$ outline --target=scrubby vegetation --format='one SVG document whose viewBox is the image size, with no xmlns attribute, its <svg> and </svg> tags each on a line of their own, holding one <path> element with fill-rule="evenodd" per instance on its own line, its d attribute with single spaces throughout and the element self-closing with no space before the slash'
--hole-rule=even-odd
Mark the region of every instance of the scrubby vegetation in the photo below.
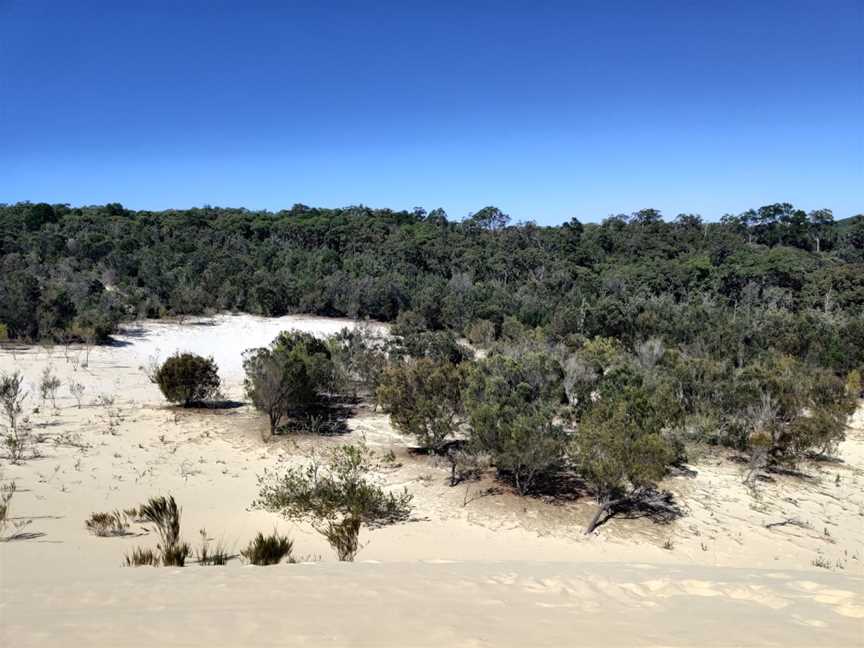
<svg viewBox="0 0 864 648">
<path fill-rule="evenodd" d="M 211 208 L 156 213 L 129 211 L 116 204 L 86 208 L 27 203 L 0 207 L 0 328 L 6 338 L 69 341 L 105 339 L 122 319 L 233 310 L 268 315 L 301 312 L 391 321 L 391 337 L 376 335 L 368 325 L 323 341 L 301 333 L 283 333 L 267 347 L 249 350 L 244 357 L 246 396 L 268 419 L 270 432 L 323 428 L 318 411 L 340 395 L 380 402 L 397 429 L 415 438 L 420 447 L 451 459 L 451 484 L 488 462 L 498 477 L 522 496 L 553 492 L 567 484 L 599 502 L 589 531 L 620 510 L 642 505 L 670 509 L 659 482 L 685 461 L 689 443 L 729 449 L 748 461 L 748 479 L 835 452 L 860 392 L 864 358 L 864 215 L 836 225 L 827 209 L 806 213 L 782 202 L 710 222 L 686 213 L 668 222 L 652 208 L 583 225 L 576 218 L 558 228 L 511 222 L 500 210 L 489 206 L 460 222 L 451 222 L 441 210 L 404 212 L 353 207 L 329 211 L 300 205 L 277 213 Z M 325 461 L 263 477 L 258 506 L 314 522 L 344 560 L 357 555 L 361 527 L 405 519 L 411 499 L 386 493 L 369 481 L 374 465 L 366 450 L 347 446 Z M 166 360 L 161 388 L 169 400 L 187 405 L 212 397 L 219 384 L 215 364 L 187 354 Z M 20 462 L 28 442 L 20 377 L 2 376 L 7 454 Z M 174 558 L 175 544 L 163 539 L 163 548 Z"/>
<path fill-rule="evenodd" d="M 17 489 L 15 481 L 6 482 L 0 481 L 0 542 L 4 542 L 19 537 L 22 529 L 30 524 L 32 520 L 26 519 L 16 519 L 11 515 L 12 507 L 12 501 L 15 495 Z"/>
<path fill-rule="evenodd" d="M 401 432 L 415 436 L 422 447 L 436 450 L 456 432 L 463 412 L 462 393 L 464 386 L 464 367 L 447 362 L 437 362 L 428 358 L 420 358 L 415 361 L 396 364 L 383 372 L 377 392 L 377 397 L 391 417 L 393 423 Z"/>
<path fill-rule="evenodd" d="M 206 358 L 190 353 L 177 353 L 164 361 L 154 372 L 151 378 L 159 387 L 164 397 L 170 402 L 179 403 L 186 407 L 211 399 L 218 393 L 221 384 L 218 372 L 218 367 L 212 358 Z"/>
<path fill-rule="evenodd" d="M 251 564 L 262 566 L 279 564 L 285 558 L 292 563 L 293 540 L 274 531 L 266 536 L 260 532 L 256 536 L 240 554 Z"/>
<path fill-rule="evenodd" d="M 0 371 L 0 408 L 2 408 L 3 421 L 2 440 L 11 463 L 19 463 L 33 453 L 33 442 L 29 422 L 23 416 L 23 405 L 28 395 L 24 385 L 24 377 L 20 372 L 16 371 L 10 374 Z"/>
<path fill-rule="evenodd" d="M 247 395 L 255 407 L 268 415 L 270 435 L 275 434 L 281 419 L 293 410 L 300 410 L 313 404 L 321 398 L 322 392 L 334 381 L 334 368 L 328 347 L 320 340 L 309 334 L 287 331 L 282 333 L 267 347 L 248 350 L 244 355 L 245 387 Z"/>
<path fill-rule="evenodd" d="M 290 519 L 309 521 L 326 538 L 342 561 L 352 561 L 359 549 L 359 535 L 362 525 L 377 527 L 406 520 L 410 512 L 412 496 L 406 491 L 399 493 L 388 492 L 372 481 L 372 474 L 380 465 L 374 453 L 362 445 L 340 445 L 327 453 L 323 460 L 316 455 L 311 456 L 307 465 L 289 467 L 281 471 L 265 472 L 259 479 L 259 495 L 252 507 L 279 513 Z"/>
</svg>

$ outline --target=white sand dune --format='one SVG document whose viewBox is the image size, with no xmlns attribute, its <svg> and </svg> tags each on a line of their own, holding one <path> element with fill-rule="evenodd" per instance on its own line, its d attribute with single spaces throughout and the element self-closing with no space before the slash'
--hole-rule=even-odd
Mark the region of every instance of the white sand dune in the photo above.
<svg viewBox="0 0 864 648">
<path fill-rule="evenodd" d="M 434 563 L 299 564 L 267 568 L 247 567 L 165 569 L 100 569 L 61 580 L 44 575 L 28 578 L 26 587 L 18 583 L 3 606 L 3 646 L 326 646 L 754 646 L 860 646 L 864 610 L 860 579 L 825 573 L 768 572 L 693 566 L 680 567 L 622 564 L 519 562 Z"/>
<path fill-rule="evenodd" d="M 122 338 L 126 345 L 92 350 L 87 368 L 66 360 L 63 349 L 0 349 L 0 370 L 21 369 L 34 393 L 42 369 L 50 364 L 63 382 L 57 411 L 45 406 L 30 414 L 42 456 L 18 466 L 2 464 L 3 479 L 18 482 L 12 515 L 33 520 L 22 539 L 0 544 L 0 646 L 326 645 L 455 646 L 863 646 L 864 637 L 864 410 L 859 410 L 840 452 L 844 462 L 805 465 L 809 480 L 780 476 L 751 493 L 741 484 L 742 467 L 714 454 L 694 458 L 695 477 L 675 477 L 664 484 L 688 510 L 686 516 L 666 526 L 641 519 L 611 521 L 589 538 L 581 532 L 595 505 L 586 499 L 564 504 L 516 497 L 489 479 L 454 488 L 447 486 L 447 467 L 410 453 L 384 415 L 361 407 L 349 422 L 350 433 L 338 438 L 300 437 L 261 441 L 266 422 L 248 407 L 213 411 L 183 411 L 167 407 L 139 368 L 158 348 L 164 357 L 179 348 L 216 356 L 230 397 L 241 399 L 239 356 L 244 348 L 267 343 L 280 329 L 296 324 L 316 333 L 335 332 L 348 322 L 307 318 L 264 320 L 243 316 L 223 316 L 213 326 L 145 323 Z M 247 507 L 257 494 L 255 475 L 282 462 L 294 462 L 306 448 L 362 438 L 374 447 L 394 450 L 401 467 L 380 477 L 393 487 L 407 487 L 415 497 L 414 521 L 363 534 L 359 564 L 339 564 L 314 530 Z M 295 538 L 295 554 L 322 556 L 322 562 L 259 568 L 235 560 L 224 567 L 124 568 L 122 556 L 136 546 L 155 546 L 154 535 L 137 524 L 126 537 L 100 538 L 87 534 L 82 523 L 91 512 L 123 509 L 162 493 L 173 493 L 183 508 L 183 536 L 195 546 L 201 528 L 238 551 L 256 532 L 277 528 Z M 79 410 L 65 387 L 72 379 L 85 385 L 85 405 Z M 93 403 L 99 393 L 116 396 L 112 408 Z"/>
</svg>

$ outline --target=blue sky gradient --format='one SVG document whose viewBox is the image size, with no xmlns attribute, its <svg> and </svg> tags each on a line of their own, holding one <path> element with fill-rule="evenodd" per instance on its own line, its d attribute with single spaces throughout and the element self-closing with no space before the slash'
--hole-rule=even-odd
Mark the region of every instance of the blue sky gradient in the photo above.
<svg viewBox="0 0 864 648">
<path fill-rule="evenodd" d="M 517 218 L 551 225 L 575 216 L 586 221 L 654 206 L 670 217 L 685 210 L 711 218 L 772 202 L 789 201 L 805 209 L 831 207 L 838 218 L 864 211 L 864 1 L 723 2 L 156 2 L 57 2 L 0 0 L 0 203 L 24 200 L 89 204 L 118 201 L 131 208 L 156 209 L 211 205 L 277 209 L 299 202 L 317 206 L 443 207 L 454 220 L 491 203 Z"/>
</svg>

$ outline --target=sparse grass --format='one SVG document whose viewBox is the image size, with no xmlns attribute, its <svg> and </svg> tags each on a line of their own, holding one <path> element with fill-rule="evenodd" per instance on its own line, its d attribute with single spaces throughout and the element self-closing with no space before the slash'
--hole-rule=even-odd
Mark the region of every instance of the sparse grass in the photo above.
<svg viewBox="0 0 864 648">
<path fill-rule="evenodd" d="M 272 534 L 266 536 L 259 532 L 255 538 L 250 542 L 246 549 L 241 551 L 241 555 L 253 565 L 270 565 L 277 564 L 287 557 L 289 562 L 293 562 L 291 555 L 293 548 L 293 540 L 280 534 L 274 530 Z"/>
<path fill-rule="evenodd" d="M 123 513 L 115 510 L 114 512 L 102 512 L 92 513 L 89 519 L 85 520 L 85 525 L 88 531 L 99 537 L 107 537 L 125 535 L 129 526 L 127 518 Z"/>
<path fill-rule="evenodd" d="M 663 549 L 670 551 L 674 550 L 674 542 L 671 538 L 667 538 L 664 542 L 663 545 Z"/>
<path fill-rule="evenodd" d="M 334 550 L 335 550 L 340 561 L 353 561 L 360 548 L 359 541 L 359 536 L 361 521 L 358 517 L 350 516 L 338 522 L 328 522 L 326 526 L 320 531 Z"/>
<path fill-rule="evenodd" d="M 154 497 L 149 499 L 147 503 L 143 504 L 137 509 L 141 518 L 155 526 L 161 540 L 160 544 L 163 549 L 178 544 L 180 537 L 180 522 L 182 510 L 176 503 L 172 495 L 167 497 Z"/>
<path fill-rule="evenodd" d="M 150 566 L 159 566 L 160 560 L 158 554 L 151 549 L 136 547 L 130 554 L 126 554 L 125 559 L 125 565 L 129 567 Z"/>
<path fill-rule="evenodd" d="M 820 555 L 811 561 L 811 565 L 817 567 L 827 569 L 831 569 L 832 565 L 830 560 Z"/>
<path fill-rule="evenodd" d="M 185 566 L 185 562 L 191 550 L 189 544 L 185 542 L 179 542 L 161 549 L 161 561 L 164 566 L 174 566 L 181 567 Z"/>
<path fill-rule="evenodd" d="M 211 549 L 210 540 L 207 535 L 206 529 L 201 529 L 200 532 L 202 543 L 200 549 L 196 551 L 196 561 L 203 566 L 221 566 L 226 564 L 231 557 L 226 547 L 221 542 L 217 542 Z"/>
<path fill-rule="evenodd" d="M 159 557 L 163 566 L 177 566 L 182 567 L 191 550 L 189 544 L 180 540 L 180 522 L 182 509 L 177 505 L 173 497 L 169 495 L 168 497 L 158 497 L 150 498 L 146 503 L 139 506 L 137 511 L 140 518 L 154 525 L 161 541 L 157 547 L 160 553 Z"/>
<path fill-rule="evenodd" d="M 13 521 L 9 514 L 11 509 L 11 502 L 16 491 L 16 485 L 14 481 L 0 484 L 0 541 L 5 541 L 13 539 L 17 536 L 21 529 L 30 524 L 32 520 L 17 520 Z M 11 528 L 11 533 L 7 533 Z"/>
</svg>

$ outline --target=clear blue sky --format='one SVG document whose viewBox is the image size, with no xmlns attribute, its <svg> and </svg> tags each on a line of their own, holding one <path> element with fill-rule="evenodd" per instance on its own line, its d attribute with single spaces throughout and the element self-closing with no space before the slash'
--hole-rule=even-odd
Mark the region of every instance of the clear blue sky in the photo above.
<svg viewBox="0 0 864 648">
<path fill-rule="evenodd" d="M 517 218 L 552 224 L 576 216 L 585 221 L 654 206 L 670 217 L 687 210 L 710 218 L 775 201 L 790 201 L 805 209 L 829 207 L 841 218 L 864 210 L 864 0 L 705 2 L 384 2 L 165 2 L 0 0 L 0 203 L 24 200 L 89 204 L 117 201 L 131 208 L 155 209 L 209 205 L 278 209 L 299 202 L 317 206 L 444 207 L 453 219 L 492 203 Z"/>
</svg>

